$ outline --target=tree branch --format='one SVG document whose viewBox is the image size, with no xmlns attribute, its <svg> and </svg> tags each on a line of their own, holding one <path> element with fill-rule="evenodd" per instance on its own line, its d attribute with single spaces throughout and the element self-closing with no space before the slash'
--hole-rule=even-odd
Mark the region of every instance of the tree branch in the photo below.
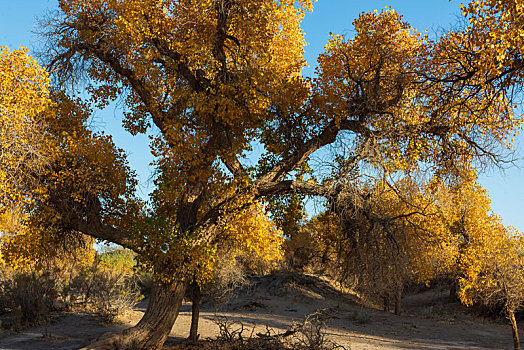
<svg viewBox="0 0 524 350">
<path fill-rule="evenodd" d="M 66 217 L 62 218 L 62 222 L 65 227 L 72 230 L 78 231 L 95 238 L 120 245 L 131 250 L 135 250 L 134 245 L 129 235 L 118 229 L 103 223 L 100 217 L 92 215 L 83 218 L 70 212 Z"/>
<path fill-rule="evenodd" d="M 336 196 L 338 192 L 336 189 L 321 185 L 298 181 L 287 180 L 268 183 L 262 183 L 256 186 L 255 195 L 255 199 L 272 195 L 279 195 L 293 193 L 298 193 L 306 195 L 319 196 L 327 198 Z"/>
<path fill-rule="evenodd" d="M 279 179 L 285 174 L 293 170 L 303 162 L 314 152 L 322 147 L 334 142 L 340 130 L 347 130 L 367 136 L 371 136 L 372 132 L 364 126 L 363 122 L 355 120 L 341 120 L 338 126 L 335 121 L 330 122 L 323 131 L 317 136 L 302 144 L 295 150 L 291 156 L 280 161 L 269 171 L 257 180 L 258 183 L 266 183 L 273 182 Z"/>
</svg>

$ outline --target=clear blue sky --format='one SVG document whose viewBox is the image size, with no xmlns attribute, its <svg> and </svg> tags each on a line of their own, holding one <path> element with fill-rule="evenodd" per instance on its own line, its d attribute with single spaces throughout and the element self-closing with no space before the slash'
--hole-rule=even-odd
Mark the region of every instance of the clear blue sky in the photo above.
<svg viewBox="0 0 524 350">
<path fill-rule="evenodd" d="M 390 6 L 405 17 L 403 18 L 420 31 L 427 30 L 430 35 L 442 28 L 449 28 L 460 14 L 459 1 L 438 0 L 430 1 L 398 0 L 385 1 L 373 0 L 362 1 L 342 0 L 318 0 L 313 13 L 307 15 L 303 23 L 303 28 L 306 33 L 306 39 L 309 44 L 306 50 L 306 58 L 311 67 L 304 72 L 311 75 L 316 62 L 316 57 L 326 43 L 330 32 L 352 35 L 352 22 L 360 12 L 384 8 Z M 25 46 L 31 49 L 39 47 L 36 36 L 30 33 L 36 29 L 36 18 L 57 7 L 57 0 L 0 0 L 0 45 L 7 45 L 12 49 L 21 46 Z M 522 184 L 523 174 L 521 168 L 513 167 L 502 172 L 496 169 L 481 176 L 481 184 L 489 190 L 493 210 L 503 218 L 505 223 L 524 231 L 524 188 Z M 114 135 L 116 143 L 127 151 L 131 165 L 138 172 L 141 182 L 144 183 L 143 192 L 147 193 L 147 181 L 150 176 L 148 165 L 151 159 L 147 145 L 147 138 L 143 136 L 137 139 L 127 134 L 120 125 L 119 111 L 112 106 L 103 111 L 97 112 L 96 119 L 99 123 L 99 127 Z M 523 155 L 524 135 L 519 136 L 516 146 L 519 158 Z M 524 166 L 524 161 L 518 160 L 516 165 Z"/>
</svg>

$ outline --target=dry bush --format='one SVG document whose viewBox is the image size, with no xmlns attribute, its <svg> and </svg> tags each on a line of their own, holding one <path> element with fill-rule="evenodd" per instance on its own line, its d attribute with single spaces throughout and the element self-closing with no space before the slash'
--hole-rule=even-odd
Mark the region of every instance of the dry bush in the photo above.
<svg viewBox="0 0 524 350">
<path fill-rule="evenodd" d="M 263 334 L 259 333 L 255 334 L 255 326 L 246 328 L 242 322 L 230 319 L 225 316 L 215 316 L 214 322 L 219 326 L 219 334 L 215 340 L 209 342 L 209 348 L 225 350 L 253 350 L 257 349 L 266 350 L 287 350 L 288 348 L 283 344 L 278 336 L 274 335 L 273 336 L 270 328 L 266 326 L 267 332 Z"/>
<path fill-rule="evenodd" d="M 22 326 L 28 326 L 35 325 L 48 320 L 49 312 L 55 309 L 59 294 L 57 290 L 57 285 L 56 280 L 50 271 L 43 272 L 31 271 L 18 272 L 10 271 L 4 268 L 0 280 L 0 306 L 3 314 L 7 315 L 8 321 L 3 323 L 3 326 L 18 329 Z"/>
<path fill-rule="evenodd" d="M 219 254 L 216 261 L 217 267 L 214 280 L 205 289 L 205 296 L 217 303 L 224 303 L 234 297 L 236 292 L 240 291 L 242 289 L 250 286 L 250 283 L 247 277 L 245 266 L 240 261 L 236 259 L 231 260 L 227 254 Z"/>
<path fill-rule="evenodd" d="M 139 291 L 139 288 L 136 280 L 133 276 L 120 273 L 107 269 L 100 269 L 93 277 L 95 288 L 92 289 L 89 301 L 94 309 L 98 311 L 103 318 L 105 322 L 113 322 L 118 315 L 130 310 L 143 298 Z"/>
<path fill-rule="evenodd" d="M 113 322 L 116 317 L 126 311 L 130 310 L 136 303 L 142 299 L 137 281 L 133 274 L 123 270 L 117 269 L 113 269 L 103 264 L 96 262 L 92 266 L 80 270 L 71 278 L 71 282 L 63 290 L 64 299 L 69 301 L 71 307 L 98 312 L 102 317 L 105 322 Z"/>
<path fill-rule="evenodd" d="M 288 332 L 290 335 L 284 338 L 289 349 L 314 350 L 325 350 L 346 349 L 342 346 L 337 344 L 326 338 L 326 332 L 324 331 L 326 323 L 327 317 L 325 310 L 317 310 L 317 311 L 306 316 L 303 322 L 293 324 Z"/>
<path fill-rule="evenodd" d="M 80 267 L 57 268 L 56 266 L 46 266 L 38 270 L 28 268 L 23 270 L 15 271 L 4 266 L 0 275 L 0 309 L 3 327 L 17 330 L 22 326 L 31 326 L 48 321 L 51 312 L 66 310 L 81 310 L 99 313 L 106 322 L 111 322 L 120 314 L 133 307 L 142 297 L 134 275 L 114 270 L 95 261 L 92 266 Z"/>
<path fill-rule="evenodd" d="M 253 337 L 254 329 L 253 327 L 247 337 L 245 334 L 246 331 L 249 331 L 249 329 L 245 327 L 243 323 L 239 321 L 229 319 L 228 317 L 224 316 L 215 315 L 214 323 L 219 327 L 219 334 L 216 339 L 221 342 L 232 343 L 237 341 L 241 342 L 245 339 L 249 339 Z"/>
<path fill-rule="evenodd" d="M 137 268 L 136 253 L 130 250 L 120 247 L 104 247 L 100 256 L 101 263 L 112 271 L 119 272 L 125 275 L 133 276 L 133 279 L 140 288 L 141 293 L 144 295 L 149 295 L 152 287 L 152 272 L 145 269 Z"/>
<path fill-rule="evenodd" d="M 215 316 L 214 322 L 219 326 L 219 334 L 215 340 L 203 341 L 198 344 L 179 344 L 169 347 L 169 349 L 198 349 L 245 350 L 341 350 L 346 348 L 337 344 L 326 338 L 325 328 L 326 314 L 324 310 L 319 310 L 305 317 L 304 321 L 299 323 L 295 323 L 285 332 L 277 335 L 272 329 L 266 326 L 266 333 L 255 333 L 255 326 L 247 327 L 240 321 L 233 320 L 225 316 Z"/>
</svg>

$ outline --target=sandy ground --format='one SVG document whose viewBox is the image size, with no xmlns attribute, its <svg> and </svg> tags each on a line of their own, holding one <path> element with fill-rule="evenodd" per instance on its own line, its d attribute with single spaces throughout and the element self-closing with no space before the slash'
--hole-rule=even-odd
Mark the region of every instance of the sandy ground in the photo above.
<svg viewBox="0 0 524 350">
<path fill-rule="evenodd" d="M 509 326 L 473 318 L 463 313 L 459 304 L 446 304 L 447 294 L 445 290 L 434 289 L 421 293 L 405 296 L 404 301 L 404 314 L 400 316 L 360 305 L 354 299 L 343 295 L 320 279 L 308 276 L 268 276 L 256 280 L 250 288 L 244 291 L 236 298 L 218 308 L 208 301 L 202 304 L 199 332 L 200 339 L 215 338 L 218 333 L 217 317 L 224 317 L 230 322 L 241 322 L 233 324 L 232 329 L 243 324 L 245 337 L 259 332 L 265 333 L 269 327 L 272 333 L 283 333 L 294 322 L 301 322 L 305 316 L 322 308 L 326 317 L 326 333 L 328 338 L 341 345 L 355 350 L 366 349 L 512 349 L 512 338 Z M 147 304 L 147 299 L 121 318 L 117 324 L 103 326 L 94 314 L 70 314 L 56 319 L 46 326 L 30 328 L 18 333 L 0 332 L 0 349 L 76 349 L 88 344 L 105 333 L 119 330 L 133 325 L 140 319 Z M 177 321 L 167 341 L 168 345 L 178 342 L 187 337 L 191 318 L 190 303 L 184 303 Z"/>
</svg>

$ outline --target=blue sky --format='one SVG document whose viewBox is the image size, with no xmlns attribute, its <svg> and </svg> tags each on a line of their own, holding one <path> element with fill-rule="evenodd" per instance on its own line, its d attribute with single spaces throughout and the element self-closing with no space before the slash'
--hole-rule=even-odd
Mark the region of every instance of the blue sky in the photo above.
<svg viewBox="0 0 524 350">
<path fill-rule="evenodd" d="M 345 0 L 318 0 L 313 13 L 307 15 L 303 23 L 303 28 L 306 34 L 306 40 L 309 44 L 306 50 L 306 58 L 310 66 L 304 73 L 311 76 L 316 62 L 316 58 L 326 43 L 330 32 L 352 35 L 352 22 L 361 12 L 384 8 L 390 6 L 404 16 L 405 20 L 420 31 L 427 30 L 430 36 L 435 32 L 451 27 L 460 14 L 460 2 L 444 0 L 425 1 L 403 0 L 380 1 L 376 0 L 359 1 Z M 36 18 L 57 7 L 57 0 L 0 0 L 0 45 L 6 45 L 12 49 L 21 46 L 25 46 L 31 49 L 38 47 L 37 37 L 30 32 L 37 30 Z M 502 217 L 505 224 L 512 225 L 524 232 L 524 188 L 521 184 L 524 175 L 519 167 L 511 167 L 503 171 L 494 169 L 482 175 L 480 181 L 483 186 L 488 189 L 492 202 L 492 209 Z M 142 192 L 148 192 L 147 181 L 150 177 L 148 165 L 151 159 L 147 145 L 147 136 L 132 137 L 123 130 L 120 124 L 119 110 L 112 106 L 96 113 L 98 127 L 113 135 L 116 143 L 127 151 L 131 165 L 137 172 L 143 185 Z M 524 133 L 516 141 L 517 157 L 523 157 Z M 524 161 L 520 158 L 515 165 L 523 167 Z"/>
</svg>

